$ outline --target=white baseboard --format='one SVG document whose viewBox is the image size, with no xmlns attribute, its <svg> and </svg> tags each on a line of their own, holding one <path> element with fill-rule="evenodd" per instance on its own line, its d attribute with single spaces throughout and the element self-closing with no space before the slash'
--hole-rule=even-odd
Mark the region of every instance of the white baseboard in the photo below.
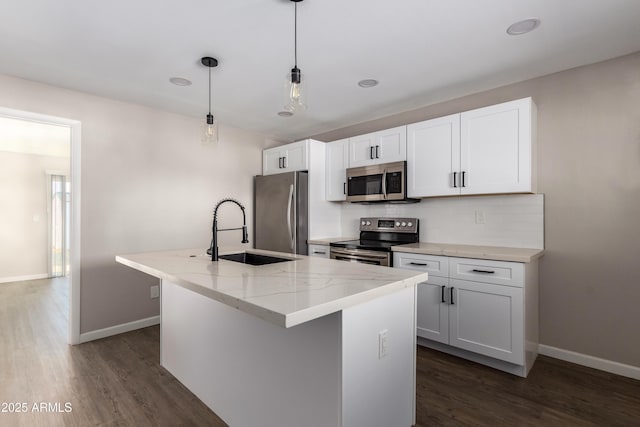
<svg viewBox="0 0 640 427">
<path fill-rule="evenodd" d="M 82 343 L 99 339 L 147 327 L 159 324 L 160 322 L 160 315 L 143 319 L 109 327 L 80 334 L 80 338 L 79 342 Z"/>
<path fill-rule="evenodd" d="M 0 283 L 4 283 L 15 282 L 33 280 L 45 279 L 49 277 L 48 273 L 44 273 L 42 274 L 30 275 L 20 276 L 8 277 L 0 278 Z"/>
<path fill-rule="evenodd" d="M 550 346 L 539 344 L 539 354 L 545 355 L 551 357 L 588 367 L 627 377 L 640 380 L 640 367 L 624 364 L 579 353 Z"/>
</svg>

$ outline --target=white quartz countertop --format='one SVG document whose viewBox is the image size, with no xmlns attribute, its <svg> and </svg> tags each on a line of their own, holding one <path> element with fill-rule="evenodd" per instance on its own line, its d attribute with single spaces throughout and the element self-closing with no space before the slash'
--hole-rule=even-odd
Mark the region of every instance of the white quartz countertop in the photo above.
<svg viewBox="0 0 640 427">
<path fill-rule="evenodd" d="M 168 280 L 200 294 L 283 327 L 291 327 L 371 300 L 410 287 L 427 280 L 427 274 L 414 271 L 312 257 L 257 250 L 246 250 L 249 252 L 292 259 L 292 261 L 256 266 L 225 260 L 212 262 L 202 249 L 141 253 L 115 256 L 117 262 L 164 280 Z M 220 254 L 244 251 L 221 251 Z"/>
<path fill-rule="evenodd" d="M 517 248 L 507 247 L 482 246 L 451 244 L 429 243 L 416 243 L 394 246 L 392 247 L 392 251 L 430 255 L 438 255 L 456 257 L 481 259 L 529 263 L 543 255 L 544 249 Z"/>
</svg>

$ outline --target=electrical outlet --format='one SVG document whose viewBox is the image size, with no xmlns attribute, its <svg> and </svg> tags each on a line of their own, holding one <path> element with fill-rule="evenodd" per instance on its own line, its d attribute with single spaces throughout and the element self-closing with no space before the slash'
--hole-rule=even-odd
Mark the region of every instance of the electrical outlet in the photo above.
<svg viewBox="0 0 640 427">
<path fill-rule="evenodd" d="M 155 285 L 150 287 L 150 298 L 152 299 L 159 298 L 159 286 L 157 285 Z"/>
<path fill-rule="evenodd" d="M 482 210 L 476 210 L 475 213 L 475 223 L 478 224 L 485 224 L 485 212 Z"/>
<path fill-rule="evenodd" d="M 388 354 L 389 349 L 388 344 L 389 346 L 388 339 L 388 330 L 386 329 L 381 331 L 380 331 L 378 335 L 379 341 L 379 359 L 381 359 L 387 356 Z"/>
</svg>

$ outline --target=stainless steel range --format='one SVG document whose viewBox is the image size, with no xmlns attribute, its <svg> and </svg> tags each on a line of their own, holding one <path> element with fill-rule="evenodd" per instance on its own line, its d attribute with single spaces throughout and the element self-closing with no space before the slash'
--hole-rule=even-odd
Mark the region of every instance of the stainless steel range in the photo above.
<svg viewBox="0 0 640 427">
<path fill-rule="evenodd" d="M 402 244 L 419 242 L 419 220 L 415 218 L 360 218 L 360 239 L 330 243 L 330 255 L 331 259 L 387 266 L 392 266 L 392 259 L 391 246 Z"/>
</svg>

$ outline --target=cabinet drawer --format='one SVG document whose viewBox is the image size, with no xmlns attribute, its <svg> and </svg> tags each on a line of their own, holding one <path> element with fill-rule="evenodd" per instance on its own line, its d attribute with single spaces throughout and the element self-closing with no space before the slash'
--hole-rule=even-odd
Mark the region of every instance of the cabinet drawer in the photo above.
<svg viewBox="0 0 640 427">
<path fill-rule="evenodd" d="M 397 268 L 409 269 L 428 272 L 430 276 L 443 277 L 448 277 L 449 262 L 449 258 L 444 256 L 438 256 L 417 254 L 400 252 L 394 252 L 394 257 L 393 266 Z"/>
<path fill-rule="evenodd" d="M 311 244 L 309 245 L 308 246 L 308 255 L 310 256 L 328 258 L 330 257 L 330 250 L 329 246 L 325 245 Z"/>
<path fill-rule="evenodd" d="M 452 279 L 457 279 L 519 287 L 523 287 L 524 281 L 524 265 L 520 263 L 462 258 L 449 258 L 449 277 Z"/>
</svg>

